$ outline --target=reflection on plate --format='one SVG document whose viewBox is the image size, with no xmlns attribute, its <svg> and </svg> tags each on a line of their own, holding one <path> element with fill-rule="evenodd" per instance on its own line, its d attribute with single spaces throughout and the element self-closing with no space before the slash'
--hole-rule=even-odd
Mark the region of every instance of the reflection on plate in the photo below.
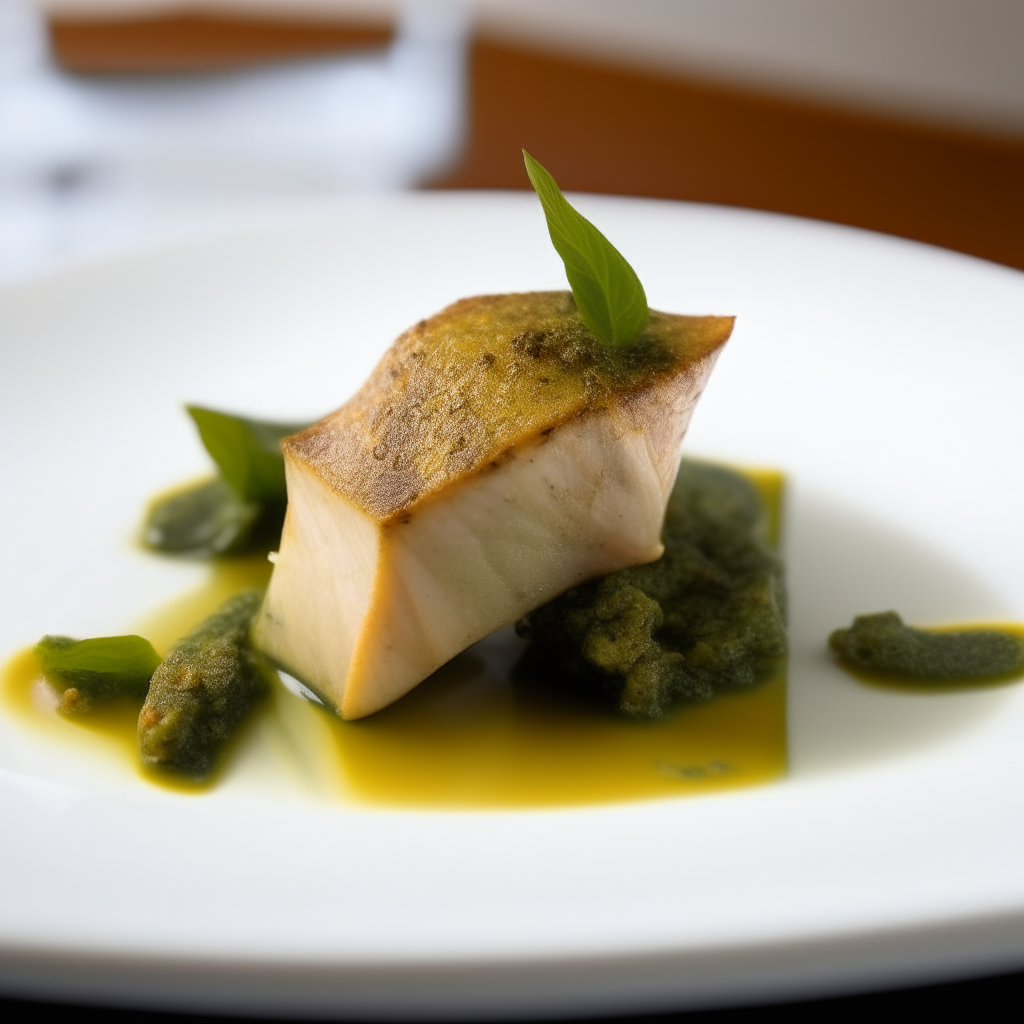
<svg viewBox="0 0 1024 1024">
<path fill-rule="evenodd" d="M 583 198 L 637 268 L 655 308 L 739 314 L 737 330 L 694 419 L 689 450 L 731 462 L 782 466 L 791 476 L 785 539 L 792 607 L 788 777 L 781 783 L 679 800 L 670 797 L 608 806 L 471 811 L 472 791 L 420 807 L 378 803 L 388 748 L 337 747 L 326 725 L 318 743 L 292 721 L 264 718 L 245 737 L 223 784 L 198 797 L 155 788 L 133 774 L 105 739 L 87 734 L 72 747 L 0 716 L 0 809 L 6 824 L 0 902 L 0 981 L 10 991 L 201 1008 L 462 1014 L 648 1009 L 847 988 L 1007 966 L 1024 958 L 1023 692 L 1013 687 L 925 697 L 863 688 L 829 663 L 823 638 L 855 613 L 896 607 L 916 623 L 1024 618 L 1018 534 L 1024 485 L 1013 472 L 1024 415 L 1015 390 L 1023 370 L 1024 284 L 1018 273 L 890 238 L 767 215 L 679 204 Z M 202 586 L 204 567 L 152 558 L 132 545 L 145 496 L 205 468 L 179 404 L 186 400 L 284 418 L 313 415 L 342 401 L 400 329 L 463 294 L 550 287 L 561 278 L 528 195 L 436 195 L 376 199 L 324 208 L 317 216 L 80 271 L 0 295 L 3 380 L 4 474 L 17 497 L 1 510 L 8 547 L 0 655 L 5 658 L 48 630 L 88 636 L 135 627 L 141 614 Z M 419 700 L 465 708 L 517 641 L 504 632 L 455 661 Z M 401 709 L 392 722 L 354 724 L 363 738 L 391 727 L 396 768 L 406 775 L 446 746 L 447 716 L 419 749 L 401 736 Z M 665 763 L 666 783 L 684 785 L 725 759 L 709 754 Z M 331 764 L 346 758 L 347 796 Z M 479 737 L 490 749 L 510 740 L 494 732 Z M 297 715 L 320 714 L 284 693 Z M 159 892 L 157 914 L 138 894 Z"/>
</svg>

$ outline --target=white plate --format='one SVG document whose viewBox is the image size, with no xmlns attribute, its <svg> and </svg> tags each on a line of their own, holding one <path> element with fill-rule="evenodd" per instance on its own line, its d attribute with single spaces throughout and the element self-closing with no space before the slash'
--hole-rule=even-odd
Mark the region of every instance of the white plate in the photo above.
<svg viewBox="0 0 1024 1024">
<path fill-rule="evenodd" d="M 578 200 L 635 264 L 656 309 L 739 314 L 738 326 L 693 422 L 689 451 L 787 469 L 793 480 L 787 530 L 792 602 L 790 777 L 782 783 L 715 796 L 552 811 L 407 812 L 330 802 L 251 764 L 204 798 L 155 790 L 106 761 L 0 721 L 0 982 L 8 992 L 164 1006 L 263 1012 L 491 1016 L 671 1008 L 836 991 L 1008 967 L 1024 960 L 1024 686 L 928 697 L 866 689 L 831 666 L 823 645 L 828 631 L 861 611 L 897 607 L 913 622 L 1024 618 L 1021 441 L 1024 436 L 1024 277 L 1014 271 L 900 240 L 784 217 L 694 205 L 586 197 Z M 464 294 L 564 286 L 534 199 L 526 194 L 429 194 L 337 204 L 293 221 L 72 272 L 0 295 L 5 566 L 0 653 L 5 656 L 49 630 L 92 636 L 130 627 L 140 611 L 196 584 L 203 569 L 148 557 L 131 546 L 140 509 L 151 492 L 206 468 L 179 403 L 186 400 L 284 417 L 305 417 L 339 405 L 402 328 Z"/>
</svg>

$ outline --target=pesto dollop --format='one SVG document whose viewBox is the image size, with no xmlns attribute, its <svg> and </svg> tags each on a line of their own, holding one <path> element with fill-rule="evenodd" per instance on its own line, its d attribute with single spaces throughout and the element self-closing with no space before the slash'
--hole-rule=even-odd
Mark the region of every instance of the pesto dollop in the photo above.
<svg viewBox="0 0 1024 1024">
<path fill-rule="evenodd" d="M 1024 636 L 1010 629 L 988 628 L 969 628 L 942 630 L 925 630 L 907 626 L 895 611 L 857 616 L 851 627 L 834 631 L 829 638 L 829 645 L 840 661 L 847 666 L 898 681 L 937 683 L 946 682 L 985 682 L 1024 672 Z"/>
<path fill-rule="evenodd" d="M 252 590 L 228 599 L 221 608 L 186 637 L 176 643 L 154 674 L 138 722 L 139 751 L 145 764 L 200 780 L 209 775 L 222 748 L 255 704 L 270 691 L 270 664 L 249 643 L 251 622 L 262 601 L 262 591 Z"/>
<path fill-rule="evenodd" d="M 178 491 L 156 500 L 149 509 L 144 526 L 143 540 L 147 547 L 163 553 L 202 558 L 246 552 L 258 546 L 260 536 L 265 532 L 270 546 L 274 544 L 274 534 L 279 539 L 284 510 L 283 500 L 272 508 L 276 515 L 270 516 L 260 503 L 244 500 L 220 477 Z M 263 521 L 270 518 L 275 521 L 273 526 L 262 530 Z"/>
<path fill-rule="evenodd" d="M 662 718 L 676 703 L 704 701 L 720 693 L 744 690 L 766 679 L 786 652 L 785 603 L 782 562 L 767 542 L 767 512 L 754 486 L 741 475 L 718 466 L 683 460 L 669 503 L 663 531 L 664 555 L 654 563 L 628 568 L 574 588 L 524 617 L 515 628 L 531 642 L 525 657 L 530 668 L 558 684 L 594 692 L 626 716 L 642 719 Z"/>
</svg>

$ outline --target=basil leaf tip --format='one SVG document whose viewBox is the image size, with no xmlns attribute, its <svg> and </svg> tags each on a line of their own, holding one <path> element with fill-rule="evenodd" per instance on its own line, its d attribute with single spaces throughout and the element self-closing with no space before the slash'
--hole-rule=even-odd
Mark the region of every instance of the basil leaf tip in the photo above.
<svg viewBox="0 0 1024 1024">
<path fill-rule="evenodd" d="M 528 176 L 541 202 L 552 243 L 562 260 L 578 311 L 589 330 L 608 347 L 621 348 L 631 345 L 642 331 L 649 317 L 649 308 L 643 287 L 633 268 L 600 231 L 568 203 L 551 174 L 524 149 L 523 154 Z"/>
<path fill-rule="evenodd" d="M 282 438 L 304 428 L 305 424 L 279 424 L 245 418 L 190 404 L 187 409 L 195 424 L 205 447 L 219 468 L 221 477 L 243 501 L 285 501 L 284 463 L 280 443 Z"/>
</svg>

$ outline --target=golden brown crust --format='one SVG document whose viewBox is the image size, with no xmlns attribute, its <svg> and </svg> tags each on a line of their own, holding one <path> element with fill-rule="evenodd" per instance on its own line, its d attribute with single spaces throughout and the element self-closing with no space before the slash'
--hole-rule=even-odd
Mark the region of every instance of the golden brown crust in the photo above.
<svg viewBox="0 0 1024 1024">
<path fill-rule="evenodd" d="M 285 456 L 308 463 L 326 483 L 382 523 L 411 512 L 418 502 L 501 459 L 505 453 L 577 417 L 629 398 L 668 376 L 689 379 L 694 367 L 728 340 L 734 319 L 727 317 L 687 317 L 654 312 L 639 341 L 625 352 L 610 352 L 587 332 L 567 291 L 480 296 L 461 300 L 402 334 L 378 364 L 365 384 L 345 405 L 310 428 L 284 440 Z"/>
</svg>

